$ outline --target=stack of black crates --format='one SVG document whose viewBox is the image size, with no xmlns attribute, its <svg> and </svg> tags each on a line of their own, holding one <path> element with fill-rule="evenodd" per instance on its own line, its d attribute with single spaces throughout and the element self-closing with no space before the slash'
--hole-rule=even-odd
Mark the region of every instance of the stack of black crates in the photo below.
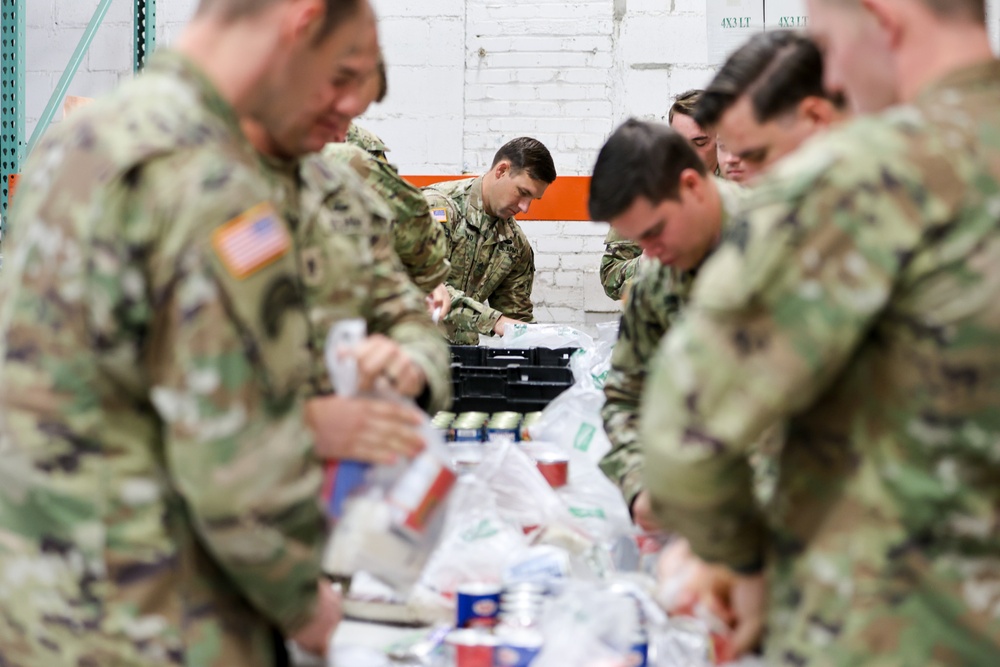
<svg viewBox="0 0 1000 667">
<path fill-rule="evenodd" d="M 451 346 L 454 402 L 452 410 L 457 413 L 474 411 L 491 413 L 505 411 L 527 413 L 543 410 L 553 399 L 574 384 L 573 375 L 569 366 L 570 358 L 579 348 L 558 348 L 502 349 L 473 346 Z"/>
</svg>

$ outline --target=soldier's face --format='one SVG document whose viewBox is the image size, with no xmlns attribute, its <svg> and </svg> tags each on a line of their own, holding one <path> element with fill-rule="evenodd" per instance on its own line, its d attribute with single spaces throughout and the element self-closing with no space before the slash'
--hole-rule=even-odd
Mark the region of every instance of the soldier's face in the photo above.
<svg viewBox="0 0 1000 667">
<path fill-rule="evenodd" d="M 734 182 L 741 183 L 745 181 L 748 177 L 746 169 L 742 159 L 736 154 L 721 140 L 717 138 L 717 150 L 720 172 L 723 178 Z"/>
<path fill-rule="evenodd" d="M 850 101 L 855 111 L 863 113 L 877 112 L 898 102 L 898 91 L 890 40 L 879 27 L 876 18 L 860 5 L 846 5 L 826 0 L 807 0 L 810 34 L 824 55 L 824 85 L 829 92 L 843 92 Z"/>
<path fill-rule="evenodd" d="M 839 115 L 831 102 L 823 98 L 811 97 L 805 99 L 795 109 L 772 120 L 762 123 L 758 121 L 749 96 L 743 96 L 723 114 L 718 125 L 719 140 L 733 156 L 740 159 L 746 180 L 753 180 L 780 159 L 793 151 L 812 135 L 828 127 Z"/>
<path fill-rule="evenodd" d="M 707 132 L 690 117 L 676 112 L 670 124 L 671 128 L 686 138 L 702 159 L 709 171 L 714 173 L 718 167 L 718 159 L 716 149 L 716 138 L 714 133 Z"/>
<path fill-rule="evenodd" d="M 378 63 L 381 55 L 376 24 L 372 21 L 364 30 L 358 47 L 339 63 L 337 76 L 334 82 L 335 94 L 331 103 L 309 128 L 303 145 L 304 152 L 315 152 L 328 143 L 345 141 L 350 124 L 357 117 L 364 113 L 377 96 L 379 89 Z"/>
<path fill-rule="evenodd" d="M 357 47 L 364 25 L 374 19 L 367 3 L 351 17 L 341 22 L 330 35 L 317 42 L 317 36 L 322 20 L 324 3 L 304 0 L 298 3 L 288 3 L 287 12 L 294 17 L 311 7 L 318 6 L 321 10 L 318 16 L 312 16 L 309 23 L 299 31 L 283 28 L 270 62 L 270 66 L 256 95 L 259 99 L 254 113 L 249 113 L 287 153 L 294 154 L 286 139 L 299 133 L 302 126 L 310 127 L 336 97 L 338 90 L 336 85 L 339 63 Z M 292 18 L 287 20 L 295 25 Z"/>
<path fill-rule="evenodd" d="M 513 171 L 508 161 L 502 161 L 494 169 L 495 180 L 489 194 L 489 200 L 486 204 L 494 216 L 502 218 L 508 218 L 528 211 L 532 201 L 542 198 L 549 184 L 531 178 L 527 171 Z"/>
<path fill-rule="evenodd" d="M 642 249 L 644 254 L 679 270 L 689 270 L 698 266 L 718 240 L 721 228 L 721 208 L 717 198 L 709 197 L 709 176 L 703 176 L 690 169 L 681 173 L 679 199 L 675 200 L 667 199 L 655 204 L 645 197 L 639 197 L 620 215 L 611 220 L 612 227 L 624 237 L 638 244 Z"/>
</svg>

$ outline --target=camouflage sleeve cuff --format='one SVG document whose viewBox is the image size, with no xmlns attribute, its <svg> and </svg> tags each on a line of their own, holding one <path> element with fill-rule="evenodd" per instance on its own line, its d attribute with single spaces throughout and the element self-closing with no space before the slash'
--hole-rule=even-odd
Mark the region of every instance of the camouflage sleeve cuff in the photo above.
<svg viewBox="0 0 1000 667">
<path fill-rule="evenodd" d="M 486 335 L 493 335 L 495 326 L 503 314 L 499 311 L 483 305 L 483 311 L 477 321 L 477 326 L 479 333 Z"/>
<path fill-rule="evenodd" d="M 637 466 L 625 473 L 619 484 L 624 498 L 630 510 L 636 498 L 643 489 L 641 467 Z"/>
<path fill-rule="evenodd" d="M 434 290 L 438 285 L 442 284 L 449 275 L 451 266 L 449 260 L 444 260 L 440 263 L 429 267 L 425 270 L 421 272 L 416 271 L 409 273 L 410 269 L 407 266 L 408 274 L 411 279 L 423 292 L 428 294 Z"/>
<path fill-rule="evenodd" d="M 725 511 L 718 509 L 696 509 L 663 504 L 653 494 L 652 501 L 654 512 L 665 528 L 680 533 L 687 538 L 694 553 L 707 562 L 722 564 L 739 573 L 752 574 L 762 570 L 767 540 L 767 529 L 754 503 L 748 508 L 729 508 Z"/>
<path fill-rule="evenodd" d="M 421 346 L 407 345 L 404 348 L 411 360 L 423 371 L 426 381 L 425 392 L 427 396 L 427 403 L 420 406 L 431 414 L 448 409 L 452 402 L 452 386 L 450 374 L 450 363 L 442 365 L 441 361 L 436 361 Z"/>
</svg>

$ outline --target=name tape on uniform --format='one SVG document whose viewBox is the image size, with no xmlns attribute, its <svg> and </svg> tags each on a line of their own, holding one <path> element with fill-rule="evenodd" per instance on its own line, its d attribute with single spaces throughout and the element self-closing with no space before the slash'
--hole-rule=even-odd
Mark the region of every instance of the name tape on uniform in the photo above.
<svg viewBox="0 0 1000 667">
<path fill-rule="evenodd" d="M 291 239 L 274 208 L 270 203 L 264 202 L 249 209 L 224 225 L 213 233 L 212 244 L 217 254 L 230 273 L 238 279 L 246 278 L 286 254 L 291 249 Z"/>
</svg>

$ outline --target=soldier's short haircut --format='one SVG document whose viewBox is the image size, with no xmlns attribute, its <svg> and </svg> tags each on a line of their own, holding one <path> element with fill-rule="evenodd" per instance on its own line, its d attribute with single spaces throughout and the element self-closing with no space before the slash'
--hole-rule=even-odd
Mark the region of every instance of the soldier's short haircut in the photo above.
<svg viewBox="0 0 1000 667">
<path fill-rule="evenodd" d="M 730 56 L 705 91 L 695 109 L 694 120 L 703 127 L 716 125 L 724 114 L 745 95 L 749 97 L 757 123 L 764 123 L 795 109 L 807 97 L 827 98 L 839 106 L 843 106 L 844 100 L 840 94 L 827 94 L 823 84 L 823 57 L 815 43 L 804 35 L 792 31 L 780 30 L 755 35 L 745 44 Z"/>
<path fill-rule="evenodd" d="M 197 10 L 196 15 L 215 13 L 224 21 L 235 21 L 255 14 L 285 0 L 200 0 Z M 362 6 L 364 0 L 325 0 L 326 12 L 319 38 L 322 39 L 329 35 L 339 24 L 356 13 Z"/>
<path fill-rule="evenodd" d="M 987 17 L 986 0 L 914 0 L 921 2 L 939 16 L 948 19 L 968 20 L 980 23 L 985 23 Z M 858 6 L 861 0 L 825 0 L 836 4 Z"/>
<path fill-rule="evenodd" d="M 527 171 L 530 178 L 549 184 L 555 180 L 557 175 L 552 156 L 546 147 L 539 141 L 529 137 L 520 137 L 510 141 L 500 148 L 494 157 L 491 167 L 495 167 L 503 160 L 509 160 L 513 172 Z"/>
<path fill-rule="evenodd" d="M 596 221 L 609 221 L 626 211 L 640 198 L 645 198 L 654 206 L 667 199 L 678 200 L 681 174 L 691 168 L 704 177 L 708 174 L 703 161 L 683 136 L 663 123 L 637 120 L 632 118 L 616 129 L 600 151 L 592 173 L 588 206 L 591 218 Z"/>
<path fill-rule="evenodd" d="M 379 87 L 375 102 L 379 103 L 383 102 L 388 92 L 387 71 L 383 56 L 380 54 L 378 62 L 376 76 L 378 77 Z"/>
<path fill-rule="evenodd" d="M 678 114 L 694 118 L 695 109 L 705 91 L 697 89 L 693 89 L 684 92 L 676 97 L 668 112 L 668 123 L 672 124 L 675 116 Z"/>
</svg>

